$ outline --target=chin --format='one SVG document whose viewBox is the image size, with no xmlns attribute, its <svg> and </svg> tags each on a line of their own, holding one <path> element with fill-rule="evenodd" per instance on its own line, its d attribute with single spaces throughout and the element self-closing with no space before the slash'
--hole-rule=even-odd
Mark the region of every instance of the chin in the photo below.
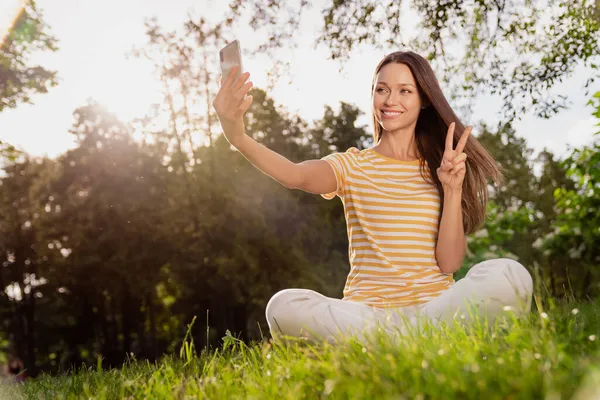
<svg viewBox="0 0 600 400">
<path fill-rule="evenodd" d="M 400 130 L 407 127 L 408 126 L 407 124 L 399 123 L 395 122 L 397 123 L 383 122 L 385 123 L 381 124 L 384 130 L 389 131 L 395 131 Z"/>
<path fill-rule="evenodd" d="M 383 128 L 384 130 L 391 131 L 399 130 L 404 129 L 415 126 L 418 119 L 419 118 L 416 118 L 412 120 L 405 119 L 394 121 L 381 121 L 380 124 Z"/>
</svg>

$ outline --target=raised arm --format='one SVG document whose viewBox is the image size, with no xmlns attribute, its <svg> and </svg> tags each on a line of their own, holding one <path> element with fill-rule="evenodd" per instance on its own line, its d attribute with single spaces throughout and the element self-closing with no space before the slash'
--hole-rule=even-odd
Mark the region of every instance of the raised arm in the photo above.
<svg viewBox="0 0 600 400">
<path fill-rule="evenodd" d="M 299 189 L 316 194 L 324 194 L 336 191 L 337 185 L 335 175 L 331 166 L 324 160 L 309 160 L 299 163 L 294 163 L 283 156 L 261 144 L 246 134 L 243 116 L 252 103 L 252 96 L 245 97 L 253 82 L 244 83 L 249 77 L 249 73 L 242 74 L 239 78 L 234 79 L 236 66 L 222 84 L 213 104 L 218 115 L 226 138 L 233 146 L 237 148 L 247 160 L 263 173 L 269 176 L 287 188 Z"/>
<path fill-rule="evenodd" d="M 235 146 L 244 156 L 249 161 L 258 169 L 286 187 L 292 189 L 298 189 L 315 194 L 323 194 L 335 192 L 337 188 L 337 183 L 332 167 L 324 160 L 315 159 L 311 160 L 307 160 L 299 163 L 294 163 L 283 156 L 261 144 L 245 134 Z"/>
</svg>

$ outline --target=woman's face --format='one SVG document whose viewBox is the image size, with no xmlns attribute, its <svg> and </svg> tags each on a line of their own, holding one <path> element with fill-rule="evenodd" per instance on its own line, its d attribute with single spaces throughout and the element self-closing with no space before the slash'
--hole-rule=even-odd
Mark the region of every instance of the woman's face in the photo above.
<svg viewBox="0 0 600 400">
<path fill-rule="evenodd" d="M 373 111 L 380 125 L 387 131 L 395 131 L 409 126 L 416 122 L 420 112 L 422 104 L 414 77 L 409 67 L 404 64 L 396 63 L 389 63 L 382 67 L 376 77 L 373 95 Z"/>
</svg>

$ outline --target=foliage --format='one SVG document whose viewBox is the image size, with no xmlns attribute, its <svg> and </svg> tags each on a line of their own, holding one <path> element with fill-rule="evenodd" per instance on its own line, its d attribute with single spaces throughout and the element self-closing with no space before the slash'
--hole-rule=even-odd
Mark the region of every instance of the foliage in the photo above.
<svg viewBox="0 0 600 400">
<path fill-rule="evenodd" d="M 575 271 L 571 270 L 572 275 L 585 277 L 574 282 L 576 293 L 587 293 L 592 296 L 600 292 L 598 269 L 600 261 L 600 143 L 597 139 L 590 145 L 573 151 L 562 163 L 568 174 L 576 184 L 574 189 L 557 188 L 554 193 L 557 200 L 556 206 L 558 215 L 554 225 L 555 230 L 545 237 L 540 244 L 551 263 L 563 263 L 563 265 L 574 265 Z M 595 108 L 594 114 L 600 121 L 600 92 L 598 92 L 590 102 Z M 600 136 L 600 131 L 595 134 Z"/>
<path fill-rule="evenodd" d="M 295 287 L 311 288 L 331 297 L 340 297 L 348 269 L 348 242 L 342 203 L 297 190 L 288 190 L 254 168 L 218 133 L 218 122 L 209 104 L 217 89 L 217 63 L 209 57 L 230 33 L 232 20 L 212 25 L 201 19 L 185 23 L 183 34 L 163 31 L 154 20 L 147 23 L 148 44 L 133 54 L 150 59 L 164 87 L 164 101 L 130 126 L 93 101 L 76 109 L 71 132 L 78 144 L 55 160 L 37 159 L 2 146 L 8 153 L 0 180 L 0 310 L 6 323 L 0 328 L 0 337 L 10 340 L 10 351 L 21 355 L 31 376 L 39 370 L 57 374 L 82 363 L 105 368 L 120 366 L 126 356 L 154 361 L 177 352 L 183 335 L 188 365 L 137 363 L 125 381 L 112 384 L 117 374 L 100 372 L 87 380 L 76 374 L 48 384 L 48 388 L 67 382 L 76 393 L 108 393 L 139 395 L 177 390 L 204 390 L 214 394 L 228 394 L 241 378 L 248 379 L 248 394 L 278 389 L 275 385 L 264 389 L 259 383 L 271 381 L 263 375 L 238 376 L 239 354 L 207 354 L 190 362 L 193 349 L 224 345 L 224 351 L 246 348 L 238 343 L 261 339 L 267 328 L 263 312 L 270 297 L 280 289 Z M 540 270 L 550 294 L 583 298 L 595 292 L 600 278 L 596 276 L 598 187 L 597 146 L 583 149 L 562 163 L 546 150 L 532 161 L 532 151 L 507 122 L 491 128 L 482 123 L 478 138 L 502 166 L 508 183 L 502 188 L 490 188 L 489 217 L 483 230 L 469 237 L 470 254 L 457 278 L 476 262 L 495 257 L 515 257 L 531 270 Z M 255 100 L 247 115 L 248 135 L 295 163 L 352 147 L 363 148 L 372 144 L 367 127 L 357 124 L 362 112 L 355 106 L 341 101 L 338 107 L 325 106 L 322 118 L 310 122 L 288 112 L 260 88 L 251 90 Z M 292 381 L 289 393 L 316 394 L 314 387 L 325 387 L 327 374 L 365 383 L 374 371 L 348 363 L 357 373 L 343 369 L 343 353 L 325 353 L 335 364 L 311 364 L 301 350 L 281 354 L 283 358 L 306 360 L 308 367 L 295 370 L 300 380 Z M 424 359 L 415 347 L 408 348 L 416 363 L 393 367 L 380 380 L 382 389 L 399 387 L 395 377 L 412 374 L 423 382 L 435 375 L 420 376 L 415 369 Z M 563 370 L 556 376 L 558 388 L 572 378 L 582 378 L 580 369 L 569 375 L 572 359 L 553 359 Z M 448 377 L 458 378 L 467 359 L 457 358 Z M 207 387 L 217 373 L 230 379 L 223 387 Z M 278 19 L 277 1 L 263 10 L 266 16 Z M 463 2 L 446 2 L 438 7 L 457 6 L 449 10 L 459 15 Z M 583 354 L 584 342 L 569 342 L 574 354 Z M 579 40 L 584 43 L 595 34 L 593 23 Z M 210 373 L 201 381 L 180 371 Z M 541 342 L 528 331 L 519 331 L 536 346 Z M 514 352 L 513 376 L 522 374 Z M 580 260 L 566 257 L 572 249 L 579 252 Z M 22 87 L 16 99 L 26 99 L 27 87 Z M 387 354 L 402 355 L 385 346 L 380 356 Z M 532 346 L 525 359 L 536 364 Z M 318 378 L 308 376 L 309 367 L 317 368 Z M 335 2 L 336 13 L 350 2 Z M 547 357 L 558 357 L 556 342 Z M 94 386 L 108 380 L 113 389 Z M 531 374 L 531 389 L 541 376 Z M 431 390 L 446 390 L 440 381 Z M 544 92 L 531 85 L 535 97 Z M 512 38 L 526 28 L 518 25 Z M 184 324 L 196 320 L 195 330 Z M 471 384 L 480 385 L 475 372 Z M 227 366 L 222 373 L 210 368 Z M 533 173 L 537 161 L 541 173 Z M 253 22 L 262 23 L 261 13 Z M 567 267 L 573 290 L 566 278 Z M 574 13 L 582 10 L 566 5 Z M 545 369 L 542 378 L 551 380 Z M 559 329 L 573 329 L 568 323 Z"/>
<path fill-rule="evenodd" d="M 318 6 L 316 2 L 309 0 L 286 1 L 276 0 L 262 0 L 252 1 L 234 0 L 231 5 L 231 20 L 249 24 L 253 29 L 265 33 L 266 41 L 253 50 L 257 53 L 284 48 L 292 48 L 297 45 L 296 34 L 301 27 L 304 18 L 314 18 L 315 14 L 322 18 L 322 28 L 314 43 L 327 45 L 331 60 L 339 60 L 341 68 L 364 43 L 386 52 L 409 49 L 424 55 L 450 89 L 456 103 L 475 98 L 475 93 L 498 94 L 502 99 L 502 116 L 504 121 L 512 121 L 530 111 L 541 117 L 548 118 L 570 105 L 567 97 L 549 93 L 552 87 L 573 74 L 576 67 L 582 64 L 592 69 L 592 75 L 586 83 L 586 88 L 598 77 L 597 66 L 600 53 L 600 13 L 597 1 L 534 0 L 525 2 L 518 0 L 441 1 L 415 0 L 407 2 L 393 0 L 383 1 L 364 0 L 346 1 L 327 1 Z M 403 19 L 405 14 L 417 19 L 416 33 L 413 37 L 404 23 L 410 23 L 409 19 Z M 279 60 L 278 68 L 287 60 Z M 320 7 L 311 13 L 311 8 Z M 466 108 L 473 104 L 467 102 Z"/>
<path fill-rule="evenodd" d="M 13 146 L 7 143 L 0 140 L 0 159 L 5 158 L 6 158 L 10 161 L 15 161 L 18 156 L 18 155 L 22 153 Z"/>
<path fill-rule="evenodd" d="M 132 140 L 133 127 L 126 126 L 99 104 L 92 102 L 75 110 L 72 132 L 78 145 L 55 160 L 16 160 L 6 166 L 7 176 L 0 180 L 2 238 L 0 245 L 3 288 L 18 286 L 24 297 L 4 294 L 2 306 L 6 315 L 14 319 L 4 327 L 17 352 L 25 361 L 34 376 L 37 367 L 56 372 L 101 356 L 105 367 L 120 365 L 126 353 L 152 359 L 172 351 L 184 327 L 182 322 L 197 316 L 208 332 L 193 338 L 200 346 L 214 345 L 227 329 L 251 340 L 265 330 L 264 307 L 273 293 L 290 285 L 312 288 L 330 296 L 340 296 L 347 269 L 347 241 L 341 204 L 317 201 L 312 194 L 289 190 L 254 169 L 247 168 L 246 161 L 219 135 L 212 147 L 196 146 L 196 162 L 189 159 L 187 149 L 167 151 L 166 142 L 174 132 L 145 131 L 149 140 L 143 144 Z M 264 98 L 251 109 L 261 120 L 249 121 L 249 132 L 291 158 L 295 153 L 311 158 L 311 148 L 303 143 L 307 124 L 277 108 L 265 93 L 255 88 L 255 98 Z M 327 120 L 347 121 L 328 132 L 328 139 L 344 136 L 347 130 L 357 131 L 357 140 L 366 135 L 354 126 L 357 108 L 345 104 L 338 114 L 327 108 Z M 219 162 L 219 168 L 211 169 L 210 157 Z M 279 130 L 266 130 L 273 125 Z"/>
<path fill-rule="evenodd" d="M 44 22 L 41 13 L 38 9 L 35 1 L 27 0 L 17 18 L 12 29 L 4 41 L 0 43 L 0 112 L 7 108 L 14 108 L 21 103 L 31 103 L 33 95 L 40 93 L 47 93 L 49 88 L 57 85 L 56 72 L 48 70 L 38 65 L 30 65 L 30 56 L 37 51 L 54 51 L 58 49 L 56 39 L 47 32 L 48 28 Z"/>
</svg>

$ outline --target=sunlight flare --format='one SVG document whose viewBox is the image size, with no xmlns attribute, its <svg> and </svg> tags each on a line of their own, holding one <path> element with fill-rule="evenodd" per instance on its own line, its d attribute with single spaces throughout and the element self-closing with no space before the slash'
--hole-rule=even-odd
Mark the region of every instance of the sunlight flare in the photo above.
<svg viewBox="0 0 600 400">
<path fill-rule="evenodd" d="M 0 3 L 0 46 L 3 44 L 5 39 L 12 28 L 15 22 L 23 11 L 25 6 L 26 0 L 9 0 Z"/>
</svg>

